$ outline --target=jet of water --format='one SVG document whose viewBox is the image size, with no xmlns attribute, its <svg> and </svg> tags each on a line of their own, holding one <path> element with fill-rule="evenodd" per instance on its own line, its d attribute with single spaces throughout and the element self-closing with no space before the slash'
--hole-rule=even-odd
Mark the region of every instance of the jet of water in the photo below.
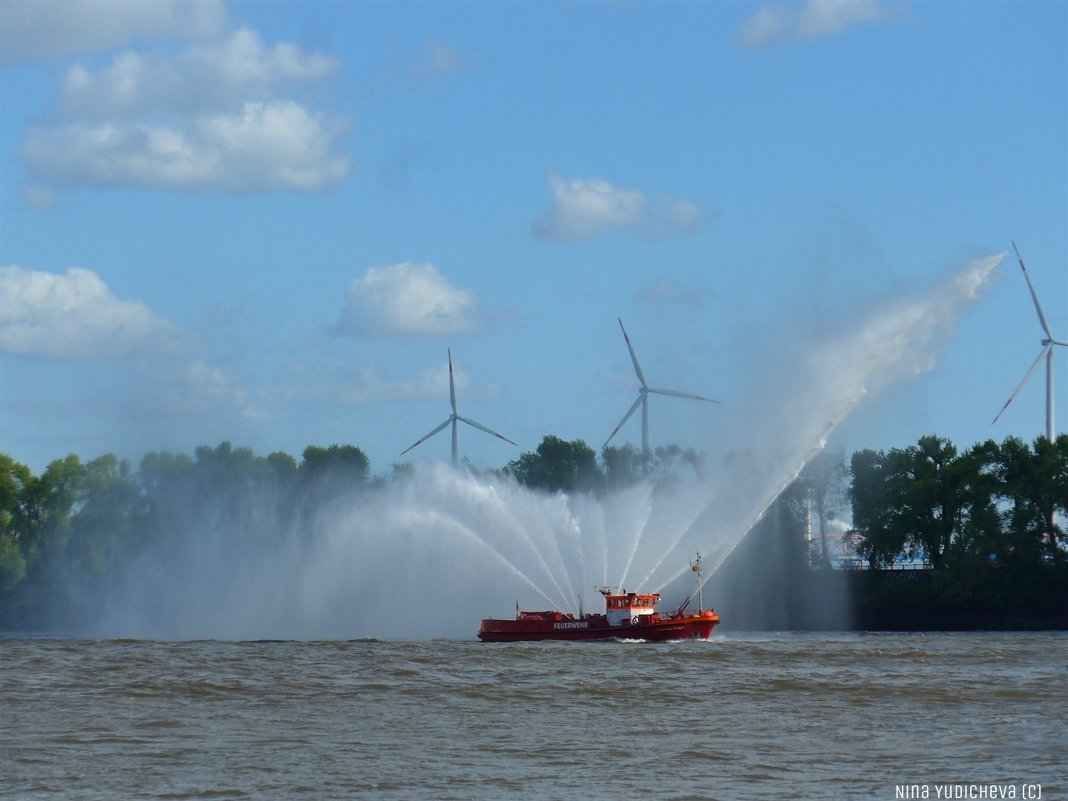
<svg viewBox="0 0 1068 801">
<path fill-rule="evenodd" d="M 741 436 L 704 475 L 665 489 L 642 483 L 602 495 L 534 492 L 500 475 L 474 476 L 440 464 L 424 466 L 375 490 L 357 492 L 321 510 L 317 520 L 279 549 L 280 536 L 263 538 L 273 545 L 243 552 L 240 562 L 209 559 L 202 543 L 191 538 L 186 554 L 146 555 L 130 576 L 101 632 L 126 636 L 246 638 L 379 637 L 395 638 L 474 637 L 480 617 L 510 615 L 514 603 L 572 611 L 599 606 L 596 585 L 629 586 L 634 590 L 665 591 L 665 605 L 696 589 L 680 586 L 695 552 L 703 554 L 706 582 L 851 411 L 871 392 L 933 369 L 939 344 L 951 333 L 959 316 L 979 295 L 1005 253 L 980 259 L 926 294 L 884 308 L 848 334 L 821 342 L 796 355 L 792 374 L 775 376 L 777 390 L 733 426 Z"/>
<path fill-rule="evenodd" d="M 769 427 L 774 436 L 762 443 L 764 451 L 751 453 L 764 477 L 754 503 L 747 507 L 740 522 L 722 503 L 709 504 L 687 533 L 700 542 L 701 531 L 725 531 L 726 547 L 713 548 L 714 543 L 703 543 L 702 553 L 715 551 L 715 559 L 707 559 L 706 583 L 785 488 L 798 476 L 805 465 L 824 447 L 829 436 L 872 390 L 915 378 L 935 367 L 938 348 L 951 334 L 960 316 L 989 284 L 991 275 L 1007 254 L 1003 252 L 978 259 L 945 282 L 924 294 L 892 305 L 874 315 L 852 333 L 810 349 L 801 380 L 782 394 L 783 401 Z M 685 565 L 664 577 L 664 584 L 678 578 L 686 569 Z"/>
</svg>

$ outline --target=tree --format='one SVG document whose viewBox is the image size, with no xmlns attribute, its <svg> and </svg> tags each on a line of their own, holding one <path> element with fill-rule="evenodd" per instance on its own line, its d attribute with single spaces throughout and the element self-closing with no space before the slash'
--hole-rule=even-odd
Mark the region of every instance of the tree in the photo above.
<svg viewBox="0 0 1068 801">
<path fill-rule="evenodd" d="M 148 452 L 140 461 L 137 475 L 144 495 L 144 530 L 154 532 L 158 545 L 172 545 L 180 539 L 183 525 L 203 506 L 193 501 L 198 496 L 194 484 L 194 462 L 189 455 L 164 452 Z"/>
<path fill-rule="evenodd" d="M 51 462 L 39 478 L 30 482 L 26 488 L 25 501 L 30 528 L 30 555 L 32 560 L 28 558 L 28 568 L 43 570 L 49 560 L 66 547 L 70 533 L 71 515 L 77 500 L 84 469 L 78 456 L 71 454 L 64 459 Z"/>
<path fill-rule="evenodd" d="M 850 496 L 852 504 L 853 531 L 856 542 L 856 549 L 868 562 L 872 569 L 891 564 L 905 551 L 906 534 L 897 526 L 893 516 L 890 470 L 886 453 L 865 449 L 854 453 L 851 459 L 852 482 L 850 488 Z"/>
<path fill-rule="evenodd" d="M 670 484 L 677 483 L 679 479 L 674 470 L 677 465 L 688 465 L 699 478 L 703 473 L 704 458 L 693 449 L 683 449 L 677 444 L 656 447 L 653 451 L 643 453 L 630 443 L 620 446 L 605 446 L 601 453 L 605 486 L 609 488 L 628 486 L 643 480 L 651 480 L 662 488 Z"/>
<path fill-rule="evenodd" d="M 53 568 L 60 562 L 69 540 L 72 513 L 77 499 L 83 468 L 78 457 L 72 454 L 64 459 L 52 461 L 38 478 L 25 467 L 12 462 L 4 461 L 6 507 L 4 515 L 6 531 L 0 542 L 5 568 L 4 585 L 15 592 L 4 615 L 20 621 L 22 625 L 39 626 L 48 624 L 48 611 L 54 603 L 61 603 L 65 597 L 64 586 Z M 13 507 L 11 503 L 12 490 L 16 494 Z"/>
<path fill-rule="evenodd" d="M 1065 533 L 1057 523 L 1057 514 L 1068 515 L 1068 434 L 1061 434 L 1052 442 L 1044 438 L 1036 439 L 1034 445 L 1035 454 L 1038 462 L 1037 474 L 1043 478 L 1040 504 L 1044 518 L 1047 524 L 1048 539 L 1047 544 L 1051 557 L 1055 561 L 1060 561 L 1063 557 L 1062 543 L 1064 543 Z"/>
<path fill-rule="evenodd" d="M 998 483 L 997 470 L 998 446 L 992 439 L 973 446 L 961 456 L 966 466 L 967 483 L 965 487 L 966 497 L 966 513 L 960 523 L 953 549 L 953 557 L 974 564 L 985 564 L 990 561 L 990 556 L 1004 553 L 1006 544 L 1003 525 L 997 502 Z"/>
<path fill-rule="evenodd" d="M 331 471 L 344 472 L 356 480 L 365 480 L 369 470 L 369 459 L 360 448 L 350 445 L 340 445 L 334 444 L 326 448 L 318 446 L 309 446 L 304 449 L 301 470 L 307 475 L 320 475 Z"/>
<path fill-rule="evenodd" d="M 131 547 L 136 525 L 143 517 L 143 499 L 140 488 L 130 475 L 130 464 L 110 453 L 86 463 L 79 487 L 76 510 L 71 523 L 71 536 L 67 551 L 67 565 L 87 581 L 106 580 L 109 587 L 113 584 L 116 568 Z"/>
<path fill-rule="evenodd" d="M 828 551 L 828 525 L 836 516 L 847 500 L 847 480 L 849 473 L 845 463 L 843 451 L 830 452 L 823 450 L 806 464 L 798 479 L 799 487 L 808 504 L 810 512 L 815 518 L 820 538 L 820 550 L 819 563 L 824 566 L 830 566 Z"/>
<path fill-rule="evenodd" d="M 565 441 L 553 435 L 546 435 L 534 453 L 525 452 L 517 459 L 509 463 L 507 470 L 521 483 L 530 487 L 552 491 L 595 490 L 603 484 L 604 476 L 598 466 L 595 452 L 582 440 Z"/>
<path fill-rule="evenodd" d="M 31 477 L 29 469 L 24 465 L 18 464 L 6 454 L 0 454 L 0 591 L 10 591 L 24 579 L 26 572 L 26 563 L 20 547 L 19 538 L 20 529 L 19 522 L 21 515 L 20 497 L 22 489 Z"/>
<path fill-rule="evenodd" d="M 298 466 L 296 460 L 288 453 L 278 451 L 270 453 L 266 459 L 266 465 L 268 472 L 281 481 L 288 482 L 292 480 L 298 473 Z"/>
<path fill-rule="evenodd" d="M 993 505 L 993 485 L 989 468 L 990 444 L 979 444 L 960 456 L 954 445 L 943 437 L 923 436 L 916 445 L 883 453 L 864 451 L 855 453 L 852 461 L 853 479 L 851 494 L 855 529 L 863 539 L 862 546 L 873 566 L 891 561 L 899 555 L 922 556 L 935 568 L 943 567 L 947 554 L 962 553 L 969 543 L 987 543 L 998 534 L 987 529 L 997 519 Z"/>
<path fill-rule="evenodd" d="M 370 469 L 369 459 L 359 447 L 334 444 L 328 447 L 309 446 L 304 449 L 299 472 L 301 480 L 298 502 L 304 509 L 305 514 L 315 515 L 324 505 L 343 497 L 354 491 L 366 488 Z"/>
<path fill-rule="evenodd" d="M 186 454 L 176 454 L 165 452 L 150 452 L 143 456 L 139 465 L 138 474 L 139 481 L 143 489 L 150 497 L 187 480 L 193 466 L 193 460 Z"/>
<path fill-rule="evenodd" d="M 1048 558 L 1055 562 L 1062 561 L 1063 555 L 1060 543 L 1064 535 L 1057 522 L 1057 512 L 1068 512 L 1068 435 L 1061 434 L 1053 443 L 1044 437 L 1037 438 L 1031 448 L 1017 438 L 1007 438 L 999 448 L 996 457 L 997 494 L 1010 505 L 1005 513 L 1006 526 L 1014 552 L 1026 559 L 1038 559 L 1043 551 Z"/>
<path fill-rule="evenodd" d="M 651 472 L 656 476 L 657 484 L 672 483 L 678 482 L 678 478 L 673 471 L 675 464 L 679 462 L 690 467 L 698 478 L 702 475 L 704 466 L 704 458 L 692 448 L 684 450 L 677 444 L 671 444 L 666 446 L 657 446 L 653 452 L 654 458 Z"/>
<path fill-rule="evenodd" d="M 973 466 L 969 460 L 958 459 L 956 447 L 946 439 L 925 435 L 914 445 L 904 451 L 901 466 L 904 470 L 897 478 L 899 524 L 905 527 L 914 543 L 934 568 L 942 567 L 943 558 L 961 524 L 967 506 L 970 475 Z"/>
<path fill-rule="evenodd" d="M 621 446 L 613 446 L 607 445 L 602 448 L 601 457 L 604 466 L 605 482 L 608 487 L 623 487 L 637 483 L 650 474 L 651 470 L 651 460 L 632 444 L 628 443 Z"/>
</svg>

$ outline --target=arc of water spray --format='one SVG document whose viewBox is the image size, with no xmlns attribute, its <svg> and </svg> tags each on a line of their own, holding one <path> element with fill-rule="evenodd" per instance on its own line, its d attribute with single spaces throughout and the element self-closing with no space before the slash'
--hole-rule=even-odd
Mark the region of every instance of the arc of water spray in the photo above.
<svg viewBox="0 0 1068 801">
<path fill-rule="evenodd" d="M 993 420 L 995 424 L 1038 367 L 1042 360 L 1046 360 L 1046 437 L 1051 442 L 1055 439 L 1054 405 L 1053 346 L 1068 346 L 1068 342 L 1054 338 L 1041 306 L 1036 292 L 1015 242 L 1013 241 L 1013 247 L 1031 295 L 1039 321 L 1045 335 L 1041 341 L 1042 349 L 1018 385 Z"/>
<path fill-rule="evenodd" d="M 634 537 L 631 549 L 626 560 L 617 586 L 621 588 L 625 586 L 626 580 L 648 525 L 653 509 L 653 501 L 652 496 L 653 488 L 651 484 L 646 483 L 646 495 L 644 507 L 645 513 L 643 518 L 638 526 L 636 526 L 637 535 Z M 645 586 L 639 582 L 638 586 Z"/>
<path fill-rule="evenodd" d="M 561 545 L 560 538 L 556 535 L 556 531 L 554 528 L 552 537 L 558 561 L 563 566 L 565 562 Z M 568 586 L 568 599 L 567 606 L 571 606 L 570 599 L 576 597 L 576 591 L 571 579 L 570 573 L 565 571 L 564 576 Z M 578 523 L 573 514 L 569 513 L 567 522 L 578 537 L 581 537 L 581 528 Z M 579 576 L 584 575 L 585 569 L 585 565 L 582 556 L 581 548 L 576 548 L 579 565 Z"/>
<path fill-rule="evenodd" d="M 563 600 L 565 606 L 571 607 L 570 599 L 573 589 L 570 582 L 570 578 L 565 570 L 561 573 L 569 585 L 566 591 L 560 584 L 554 572 L 549 566 L 547 561 L 528 531 L 524 528 L 511 510 L 505 510 L 510 512 L 514 526 L 514 530 L 519 533 L 552 583 L 555 589 Z M 558 562 L 563 566 L 563 558 L 556 537 L 552 536 Z M 544 592 L 541 594 L 548 596 Z"/>
<path fill-rule="evenodd" d="M 640 405 L 642 409 L 642 454 L 650 453 L 648 431 L 648 395 L 653 394 L 664 395 L 719 404 L 719 401 L 706 397 L 663 388 L 649 388 L 635 353 L 634 349 L 620 318 L 617 318 L 624 336 L 636 375 L 640 384 L 638 397 L 606 440 L 602 447 L 606 447 L 615 435 L 629 419 Z"/>
<path fill-rule="evenodd" d="M 535 582 L 509 560 L 496 548 L 479 535 L 476 531 L 454 519 L 438 512 L 430 512 L 431 524 L 444 524 L 455 532 L 483 547 L 487 550 L 507 568 L 528 585 L 533 590 L 546 599 L 550 604 L 554 603 L 553 599 Z"/>
<path fill-rule="evenodd" d="M 568 604 L 569 593 L 564 590 L 557 579 L 556 575 L 545 559 L 530 533 L 520 522 L 514 510 L 505 504 L 503 500 L 492 486 L 485 487 L 491 495 L 495 511 L 502 513 L 510 524 L 511 534 L 518 535 L 519 540 L 525 545 L 562 599 Z M 501 552 L 482 537 L 476 534 L 485 546 L 497 552 L 502 558 L 507 559 Z M 476 485 L 470 483 L 472 479 L 457 478 L 459 486 L 469 488 Z M 549 594 L 537 586 L 539 593 L 552 602 Z M 528 578 L 528 582 L 533 585 L 533 581 Z"/>
<path fill-rule="evenodd" d="M 601 503 L 593 503 L 590 496 L 584 496 L 580 513 L 571 512 L 576 518 L 576 523 L 583 534 L 578 545 L 581 555 L 580 565 L 582 569 L 580 575 L 581 587 L 589 586 L 588 578 L 591 574 L 595 578 L 597 586 L 604 586 L 608 584 L 608 548 L 606 532 L 607 528 L 605 508 Z M 577 523 L 580 518 L 584 523 Z M 587 564 L 587 556 L 591 557 Z M 569 503 L 569 510 L 573 508 Z M 590 572 L 587 576 L 587 567 Z"/>
<path fill-rule="evenodd" d="M 699 589 L 704 585 L 737 547 L 749 532 L 760 520 L 779 496 L 800 474 L 804 468 L 824 447 L 827 439 L 833 431 L 844 420 L 855 405 L 865 393 L 861 391 L 851 402 L 839 404 L 831 419 L 823 429 L 816 445 L 803 456 L 793 472 L 763 500 L 756 514 L 752 516 L 742 528 L 742 533 L 727 550 L 716 554 L 715 560 L 703 574 Z M 709 511 L 709 507 L 697 509 L 687 525 L 680 527 L 680 533 L 662 553 L 660 559 L 652 566 L 643 580 L 643 585 L 648 583 L 659 568 L 693 530 L 701 518 Z M 686 568 L 679 568 L 664 584 L 670 583 L 686 572 Z"/>
<path fill-rule="evenodd" d="M 650 586 L 651 578 L 665 561 L 671 556 L 681 543 L 690 533 L 702 515 L 708 509 L 700 506 L 694 506 L 696 510 L 679 529 L 680 534 L 671 541 L 667 547 L 661 550 L 660 556 L 650 568 L 644 577 L 639 581 L 638 586 Z M 685 571 L 680 570 L 676 576 Z M 644 536 L 645 528 L 642 533 Z"/>
<path fill-rule="evenodd" d="M 526 531 L 520 524 L 514 512 L 510 512 L 516 527 L 530 544 L 536 556 L 552 579 L 557 591 L 561 593 L 564 599 L 563 605 L 573 611 L 572 600 L 577 597 L 571 573 L 566 567 L 567 563 L 558 526 L 546 524 L 544 533 L 543 542 L 548 543 L 547 550 L 551 550 L 550 556 L 560 568 L 560 574 L 567 586 L 565 591 L 549 569 L 547 560 Z M 569 506 L 565 504 L 561 510 L 566 516 L 564 529 L 575 533 L 575 543 L 581 542 L 582 528 Z M 580 577 L 585 575 L 585 562 L 581 546 L 571 548 L 575 553 Z"/>
<path fill-rule="evenodd" d="M 867 393 L 867 384 L 876 374 L 894 367 L 909 357 L 929 347 L 934 328 L 928 323 L 933 319 L 945 324 L 955 320 L 964 304 L 975 299 L 986 284 L 992 271 L 1004 258 L 1005 252 L 978 260 L 929 295 L 873 320 L 869 325 L 881 335 L 874 337 L 860 337 L 877 349 L 870 353 L 861 348 L 854 356 L 862 357 L 866 366 L 848 396 L 848 401 L 839 401 L 830 409 L 825 423 L 820 427 L 819 436 L 814 438 L 817 444 L 803 452 L 799 461 L 787 471 L 778 489 L 772 493 L 732 546 L 719 556 L 714 566 L 702 577 L 702 588 L 745 536 L 760 519 L 778 496 L 800 472 L 806 463 L 822 449 L 824 442 Z M 670 583 L 687 571 L 683 568 L 673 574 L 666 583 Z M 916 366 L 913 376 L 934 366 L 930 364 L 921 370 Z M 706 508 L 693 525 L 710 509 Z"/>
<path fill-rule="evenodd" d="M 443 422 L 399 454 L 403 455 L 432 437 L 451 424 L 452 444 L 451 454 L 453 467 L 458 466 L 458 422 L 463 422 L 518 447 L 518 444 L 499 433 L 471 419 L 458 415 L 452 363 L 451 358 L 451 348 L 448 348 L 448 359 L 450 398 L 452 414 Z"/>
</svg>

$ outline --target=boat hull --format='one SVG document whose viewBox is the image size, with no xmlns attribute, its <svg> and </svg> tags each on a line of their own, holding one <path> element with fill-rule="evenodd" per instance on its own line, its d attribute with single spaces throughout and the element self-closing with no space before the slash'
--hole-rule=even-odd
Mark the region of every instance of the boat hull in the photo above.
<svg viewBox="0 0 1068 801">
<path fill-rule="evenodd" d="M 535 619 L 486 619 L 482 621 L 478 635 L 483 642 L 512 642 L 554 640 L 573 641 L 611 639 L 630 639 L 650 641 L 669 641 L 710 638 L 719 618 L 715 613 L 709 611 L 692 615 L 673 617 L 645 623 L 630 623 L 619 626 L 608 626 L 601 616 L 587 618 L 547 620 Z"/>
</svg>

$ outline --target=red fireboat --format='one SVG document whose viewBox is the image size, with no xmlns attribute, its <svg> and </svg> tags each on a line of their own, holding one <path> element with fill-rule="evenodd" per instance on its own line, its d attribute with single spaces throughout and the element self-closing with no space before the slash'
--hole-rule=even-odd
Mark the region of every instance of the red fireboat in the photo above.
<svg viewBox="0 0 1068 801">
<path fill-rule="evenodd" d="M 477 636 L 484 642 L 509 642 L 551 640 L 631 639 L 650 641 L 669 641 L 691 639 L 709 639 L 720 618 L 712 609 L 699 608 L 693 612 L 686 612 L 690 597 L 674 612 L 662 614 L 655 610 L 661 598 L 659 593 L 614 592 L 611 587 L 597 587 L 605 599 L 605 612 L 575 615 L 556 611 L 521 611 L 517 602 L 515 619 L 483 619 Z M 693 572 L 698 573 L 698 586 L 700 594 L 700 554 L 691 564 Z"/>
</svg>

